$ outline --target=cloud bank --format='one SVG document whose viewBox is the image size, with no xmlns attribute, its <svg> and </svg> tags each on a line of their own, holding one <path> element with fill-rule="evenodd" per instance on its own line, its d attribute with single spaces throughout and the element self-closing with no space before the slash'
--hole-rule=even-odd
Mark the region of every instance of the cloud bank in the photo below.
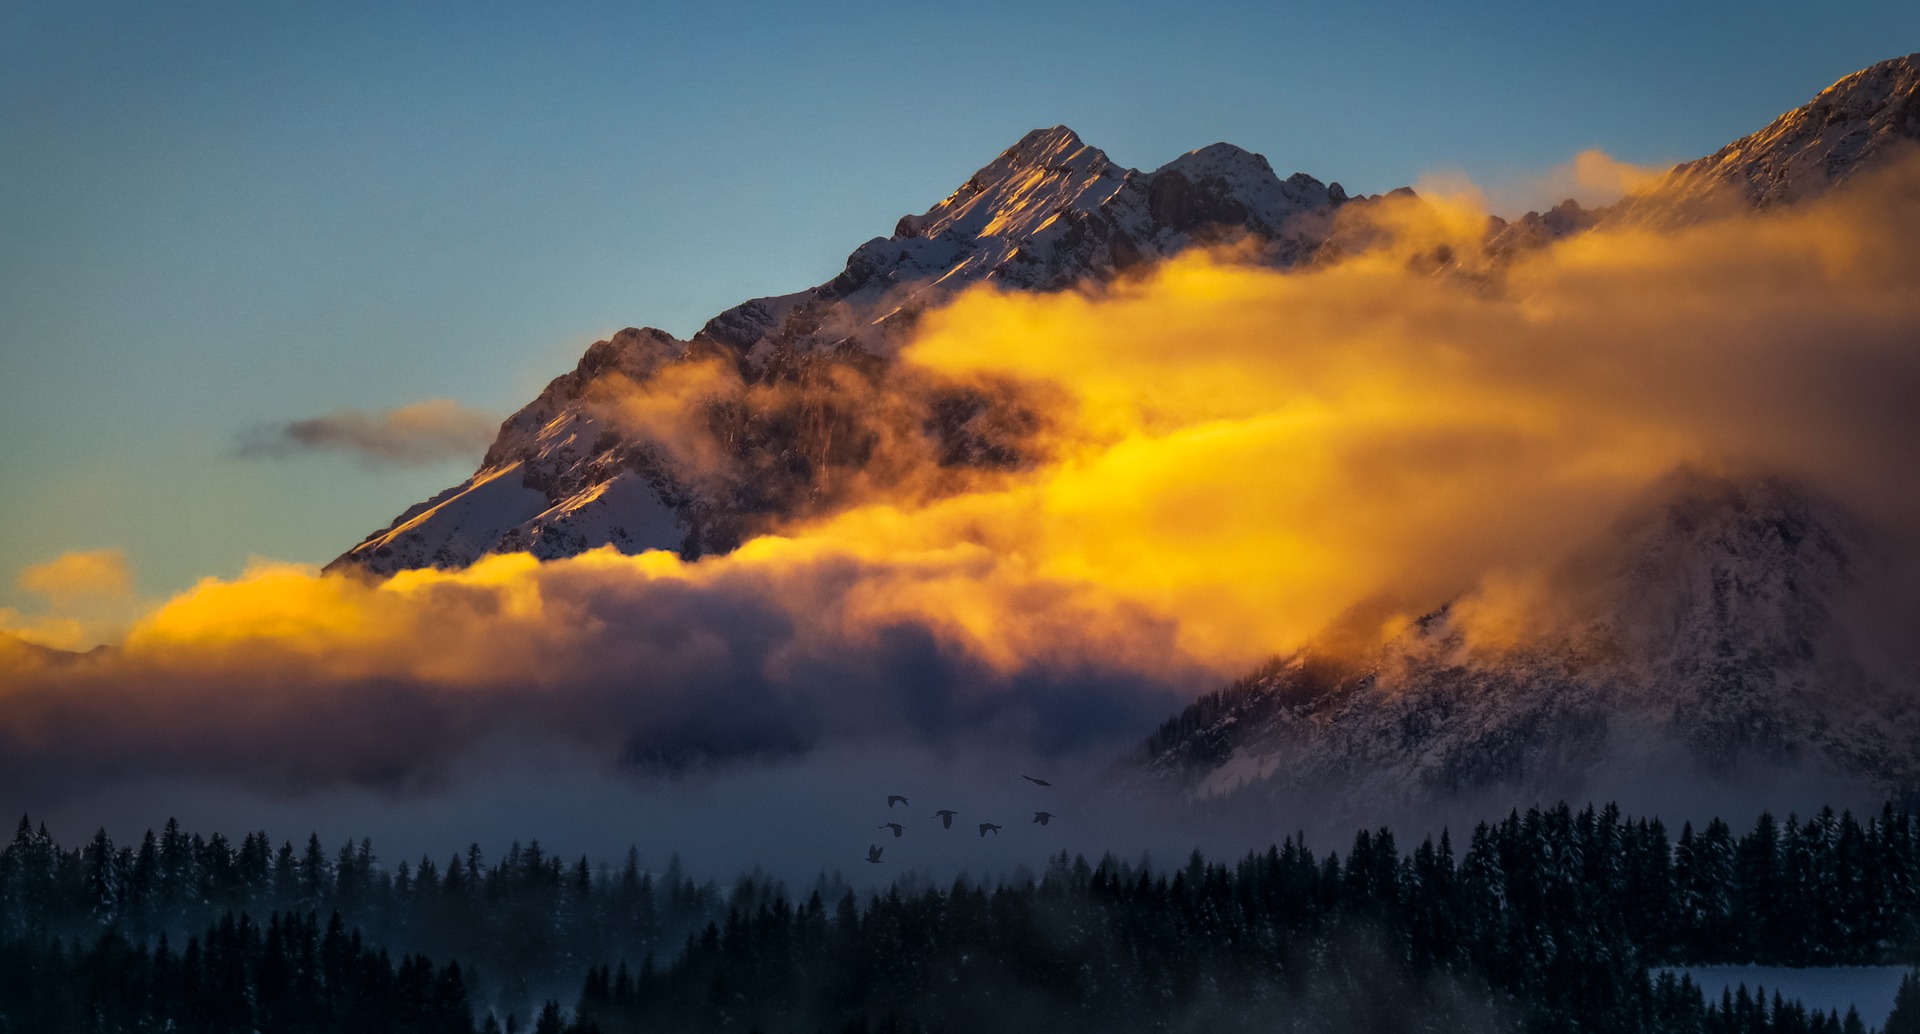
<svg viewBox="0 0 1920 1034">
<path fill-rule="evenodd" d="M 28 614 L 13 608 L 0 608 L 0 631 L 38 646 L 67 651 L 84 650 L 125 635 L 126 627 L 146 610 L 136 595 L 132 575 L 123 551 L 115 549 L 70 552 L 23 569 L 15 582 L 20 589 L 43 599 L 47 605 L 40 613 Z"/>
<path fill-rule="evenodd" d="M 1671 164 L 1644 166 L 1624 162 L 1597 148 L 1582 151 L 1569 161 L 1537 174 L 1519 176 L 1490 185 L 1483 192 L 1469 181 L 1446 177 L 1424 180 L 1420 186 L 1421 194 L 1435 193 L 1427 187 L 1439 187 L 1438 193 L 1451 194 L 1464 190 L 1476 197 L 1483 197 L 1486 208 L 1495 214 L 1511 217 L 1532 210 L 1544 211 L 1569 198 L 1587 207 L 1608 206 L 1633 193 L 1651 186 L 1671 168 Z"/>
<path fill-rule="evenodd" d="M 1650 483 L 1680 465 L 1768 470 L 1807 480 L 1852 509 L 1898 552 L 1919 541 L 1920 385 L 1920 174 L 1906 164 L 1814 205 L 1675 230 L 1602 229 L 1498 267 L 1476 254 L 1485 214 L 1459 205 L 1398 199 L 1354 211 L 1371 249 L 1324 267 L 1284 273 L 1197 253 L 1105 289 L 1045 295 L 974 291 L 926 317 L 899 360 L 906 373 L 1020 395 L 1045 410 L 1027 427 L 1030 463 L 955 482 L 953 472 L 876 480 L 838 506 L 699 562 L 598 552 L 550 563 L 503 555 L 458 572 L 415 571 L 378 584 L 292 566 L 260 566 L 235 581 L 211 579 L 146 613 L 111 655 L 64 666 L 16 656 L 0 685 L 0 781 L 23 786 L 157 770 L 253 780 L 291 790 L 348 783 L 396 789 L 428 784 L 473 745 L 508 732 L 620 768 L 802 754 L 831 744 L 912 743 L 943 750 L 1112 751 L 1135 739 L 1186 696 L 1340 625 L 1364 643 L 1489 578 L 1548 565 L 1593 536 Z M 627 416 L 697 465 L 709 444 L 657 396 L 624 399 Z M 698 390 L 699 371 L 664 392 Z"/>
</svg>

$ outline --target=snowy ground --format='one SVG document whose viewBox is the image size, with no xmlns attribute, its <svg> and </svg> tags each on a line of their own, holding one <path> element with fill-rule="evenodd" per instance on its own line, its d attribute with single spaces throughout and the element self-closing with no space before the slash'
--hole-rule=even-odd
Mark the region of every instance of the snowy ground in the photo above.
<svg viewBox="0 0 1920 1034">
<path fill-rule="evenodd" d="M 1835 1011 L 1844 1016 L 1850 1005 L 1857 1009 L 1862 1020 L 1871 1027 L 1881 1027 L 1890 1012 L 1899 982 L 1908 967 L 1894 966 L 1800 968 L 1755 966 L 1707 966 L 1658 968 L 1652 973 L 1656 980 L 1662 971 L 1689 975 L 1709 998 L 1717 1001 L 1723 989 L 1736 990 L 1743 983 L 1750 991 L 1763 986 L 1769 1001 L 1777 990 L 1787 1000 L 1799 999 L 1811 1010 Z"/>
</svg>

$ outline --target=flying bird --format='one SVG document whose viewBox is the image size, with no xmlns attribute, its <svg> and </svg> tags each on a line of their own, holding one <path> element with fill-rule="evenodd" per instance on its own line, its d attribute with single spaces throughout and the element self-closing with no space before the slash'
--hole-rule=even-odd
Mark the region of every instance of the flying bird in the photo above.
<svg viewBox="0 0 1920 1034">
<path fill-rule="evenodd" d="M 1045 827 L 1053 816 L 1051 812 L 1039 811 L 1034 814 L 1032 822 L 1037 823 Z"/>
<path fill-rule="evenodd" d="M 882 848 L 876 845 L 870 845 L 866 860 L 867 862 L 877 864 L 881 862 Z"/>
<path fill-rule="evenodd" d="M 894 837 L 898 838 L 902 836 L 904 831 L 902 823 L 889 822 L 881 824 L 878 828 L 887 828 L 891 829 Z"/>
<path fill-rule="evenodd" d="M 1048 787 L 1052 785 L 1049 781 L 1023 774 L 1022 778 L 1027 780 L 1039 786 Z"/>
<path fill-rule="evenodd" d="M 943 828 L 951 829 L 953 817 L 958 813 L 949 809 L 942 809 L 934 813 L 942 819 Z"/>
<path fill-rule="evenodd" d="M 1002 827 L 999 825 L 991 823 L 979 823 L 979 835 L 984 838 L 990 832 L 997 833 Z"/>
<path fill-rule="evenodd" d="M 887 805 L 890 809 L 897 803 L 901 805 L 908 805 L 908 800 L 905 796 L 897 795 L 888 795 L 887 800 Z"/>
</svg>

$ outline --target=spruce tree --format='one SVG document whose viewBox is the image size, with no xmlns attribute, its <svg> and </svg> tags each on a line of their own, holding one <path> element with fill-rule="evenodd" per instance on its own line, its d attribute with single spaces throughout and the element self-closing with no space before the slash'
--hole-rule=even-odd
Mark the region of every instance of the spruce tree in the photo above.
<svg viewBox="0 0 1920 1034">
<path fill-rule="evenodd" d="M 1883 1029 L 1883 1034 L 1920 1034 L 1920 968 L 1904 974 L 1897 990 L 1893 1007 Z"/>
</svg>

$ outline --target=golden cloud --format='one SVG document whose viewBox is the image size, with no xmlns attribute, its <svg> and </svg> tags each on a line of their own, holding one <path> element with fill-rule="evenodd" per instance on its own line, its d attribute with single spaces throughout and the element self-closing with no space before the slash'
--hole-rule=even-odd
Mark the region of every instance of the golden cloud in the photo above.
<svg viewBox="0 0 1920 1034">
<path fill-rule="evenodd" d="M 132 593 L 132 582 L 124 552 L 116 549 L 70 552 L 24 569 L 16 582 L 20 588 L 44 597 L 58 606 L 84 596 L 124 596 Z"/>
</svg>

